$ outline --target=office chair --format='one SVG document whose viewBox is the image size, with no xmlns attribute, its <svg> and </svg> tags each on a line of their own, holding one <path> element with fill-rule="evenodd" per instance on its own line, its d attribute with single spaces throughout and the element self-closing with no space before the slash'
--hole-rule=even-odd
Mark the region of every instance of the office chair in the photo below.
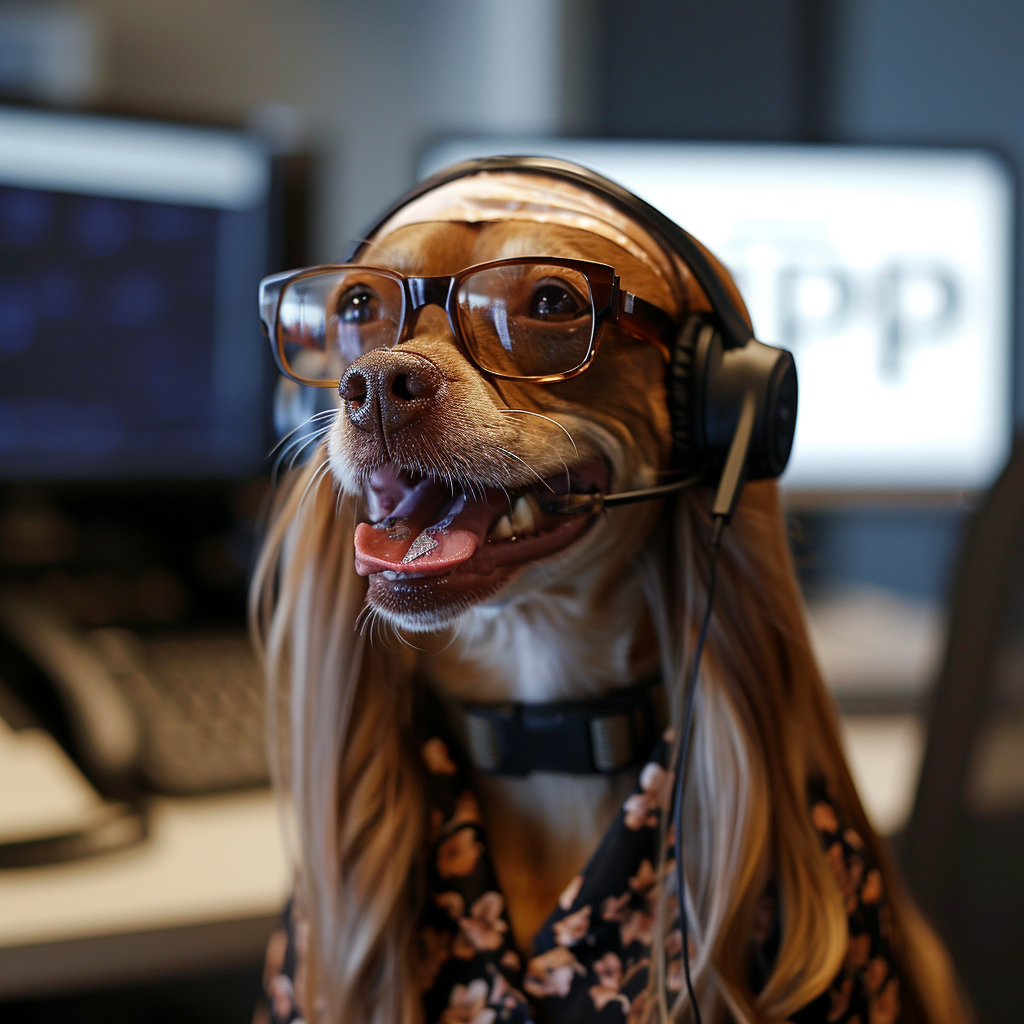
<svg viewBox="0 0 1024 1024">
<path fill-rule="evenodd" d="M 978 1015 L 979 1024 L 1020 1019 L 1019 972 L 1024 959 L 1024 617 L 1024 435 L 1017 442 L 1008 465 L 969 526 L 959 558 L 952 594 L 948 648 L 932 700 L 928 740 L 914 810 L 902 843 L 901 857 L 909 886 L 946 941 Z"/>
</svg>

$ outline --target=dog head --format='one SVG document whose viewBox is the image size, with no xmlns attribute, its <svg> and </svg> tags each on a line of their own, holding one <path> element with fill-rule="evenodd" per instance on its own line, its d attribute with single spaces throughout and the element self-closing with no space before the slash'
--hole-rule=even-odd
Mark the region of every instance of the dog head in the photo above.
<svg viewBox="0 0 1024 1024">
<path fill-rule="evenodd" d="M 669 464 L 671 445 L 663 353 L 609 322 L 603 324 L 594 362 L 579 376 L 549 384 L 499 379 L 479 371 L 458 344 L 443 308 L 422 306 L 400 345 L 370 351 L 347 366 L 341 384 L 342 407 L 327 440 L 331 469 L 342 489 L 366 509 L 355 536 L 356 570 L 369 577 L 368 602 L 385 618 L 410 631 L 443 627 L 473 604 L 508 600 L 541 587 L 570 586 L 600 577 L 611 583 L 651 531 L 658 509 L 647 506 L 605 517 L 559 517 L 546 511 L 560 494 L 648 487 Z M 568 226 L 511 220 L 479 224 L 440 222 L 403 226 L 367 248 L 360 262 L 418 276 L 448 275 L 483 262 L 518 256 L 548 256 L 581 259 L 613 265 L 625 289 L 661 308 L 679 314 L 679 300 L 662 277 L 640 259 L 605 237 Z"/>
</svg>

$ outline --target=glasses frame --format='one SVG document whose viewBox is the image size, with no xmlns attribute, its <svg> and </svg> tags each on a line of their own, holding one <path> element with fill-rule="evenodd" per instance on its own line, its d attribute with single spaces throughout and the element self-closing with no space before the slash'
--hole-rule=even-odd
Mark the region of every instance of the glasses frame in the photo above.
<svg viewBox="0 0 1024 1024">
<path fill-rule="evenodd" d="M 428 305 L 437 305 L 445 311 L 451 331 L 463 355 L 480 371 L 490 377 L 544 384 L 567 380 L 584 373 L 593 362 L 600 344 L 600 328 L 606 322 L 616 323 L 636 339 L 656 346 L 667 363 L 671 362 L 671 349 L 665 338 L 675 327 L 674 319 L 659 307 L 621 288 L 619 278 L 612 266 L 584 260 L 546 256 L 511 257 L 473 265 L 453 275 L 423 277 L 406 275 L 388 268 L 367 264 L 328 264 L 272 275 L 263 279 L 258 287 L 261 317 L 278 370 L 288 379 L 309 387 L 339 387 L 340 380 L 303 377 L 289 370 L 284 354 L 284 338 L 280 323 L 281 304 L 288 287 L 307 277 L 349 270 L 372 271 L 401 284 L 402 304 L 394 345 L 407 340 L 414 313 Z M 533 265 L 553 266 L 574 270 L 586 279 L 590 290 L 592 329 L 586 354 L 578 365 L 567 371 L 543 375 L 518 375 L 501 373 L 482 366 L 474 355 L 461 327 L 457 298 L 461 283 L 477 272 L 503 267 Z"/>
</svg>

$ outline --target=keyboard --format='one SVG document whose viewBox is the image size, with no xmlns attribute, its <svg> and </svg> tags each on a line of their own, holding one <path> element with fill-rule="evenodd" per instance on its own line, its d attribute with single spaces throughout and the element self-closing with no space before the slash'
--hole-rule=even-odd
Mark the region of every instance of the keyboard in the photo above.
<svg viewBox="0 0 1024 1024">
<path fill-rule="evenodd" d="M 146 787 L 165 794 L 193 794 L 267 784 L 268 777 L 265 741 L 265 703 L 263 675 L 245 631 L 174 633 L 143 638 L 126 629 L 95 629 L 88 635 L 139 724 L 142 739 L 138 767 Z"/>
</svg>

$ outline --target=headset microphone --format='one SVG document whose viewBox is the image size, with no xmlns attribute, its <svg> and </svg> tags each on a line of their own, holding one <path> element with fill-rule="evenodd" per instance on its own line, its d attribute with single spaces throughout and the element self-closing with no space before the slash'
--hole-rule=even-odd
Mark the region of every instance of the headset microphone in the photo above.
<svg viewBox="0 0 1024 1024">
<path fill-rule="evenodd" d="M 719 478 L 711 515 L 725 524 L 731 521 L 746 480 L 778 477 L 788 462 L 796 422 L 797 378 L 792 354 L 750 339 L 741 345 L 726 348 L 713 320 L 698 313 L 685 325 L 675 351 L 669 386 L 676 470 L 686 474 L 676 481 L 640 490 L 611 494 L 571 494 L 551 503 L 545 511 L 554 515 L 595 514 L 611 507 L 667 497 L 698 484 Z"/>
</svg>

